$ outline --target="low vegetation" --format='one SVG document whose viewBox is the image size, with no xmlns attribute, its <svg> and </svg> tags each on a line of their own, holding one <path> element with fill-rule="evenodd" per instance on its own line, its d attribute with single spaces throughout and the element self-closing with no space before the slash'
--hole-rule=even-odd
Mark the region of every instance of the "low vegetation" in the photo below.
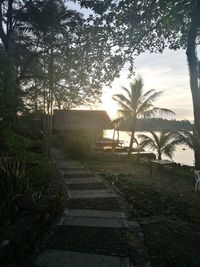
<svg viewBox="0 0 200 267">
<path fill-rule="evenodd" d="M 28 195 L 28 199 L 34 201 L 36 200 L 35 196 L 42 193 L 42 192 L 46 187 L 51 178 L 56 175 L 56 169 L 52 161 L 48 158 L 42 153 L 42 144 L 41 140 L 37 139 L 33 140 L 32 139 L 15 134 L 10 133 L 7 137 L 2 150 L 1 151 L 0 174 L 1 191 L 0 196 L 0 210 L 1 224 L 10 222 L 14 220 L 18 217 L 19 208 L 17 204 L 20 199 Z M 27 197 L 23 200 L 23 201 L 27 201 Z"/>
<path fill-rule="evenodd" d="M 89 136 L 86 134 L 82 132 L 72 132 L 74 133 L 66 134 L 65 136 L 62 144 L 61 147 L 65 153 L 67 153 L 70 158 L 74 159 L 78 159 L 85 158 L 91 155 L 92 151 L 92 143 Z"/>
<path fill-rule="evenodd" d="M 85 165 L 94 171 L 99 173 L 110 184 L 115 180 L 115 186 L 124 193 L 132 197 L 135 202 L 127 202 L 131 219 L 136 220 L 140 223 L 144 234 L 144 241 L 153 267 L 166 267 L 170 266 L 177 267 L 183 266 L 188 267 L 200 266 L 199 245 L 200 247 L 199 234 L 200 208 L 200 197 L 199 193 L 194 193 L 194 183 L 193 168 L 185 166 L 165 167 L 165 170 L 154 167 L 153 172 L 153 178 L 150 179 L 149 172 L 149 166 L 148 161 L 140 160 L 138 164 L 137 159 L 124 156 L 116 155 L 109 153 L 99 154 L 87 160 L 83 161 Z M 117 174 L 118 182 L 116 178 L 113 174 Z"/>
</svg>

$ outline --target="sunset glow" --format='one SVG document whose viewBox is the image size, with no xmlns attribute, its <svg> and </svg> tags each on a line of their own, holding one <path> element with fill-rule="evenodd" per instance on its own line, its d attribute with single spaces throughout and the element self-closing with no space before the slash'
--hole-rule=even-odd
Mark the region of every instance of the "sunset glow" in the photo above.
<svg viewBox="0 0 200 267">
<path fill-rule="evenodd" d="M 115 119 L 117 116 L 117 111 L 119 108 L 116 102 L 112 99 L 110 95 L 104 94 L 102 97 L 102 103 L 101 107 L 102 109 L 107 111 L 108 114 L 111 119 Z"/>
</svg>

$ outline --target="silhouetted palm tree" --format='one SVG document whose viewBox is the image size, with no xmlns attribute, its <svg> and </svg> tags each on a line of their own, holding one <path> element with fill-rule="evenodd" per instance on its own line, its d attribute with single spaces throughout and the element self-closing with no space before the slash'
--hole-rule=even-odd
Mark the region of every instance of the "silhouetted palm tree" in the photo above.
<svg viewBox="0 0 200 267">
<path fill-rule="evenodd" d="M 173 154 L 176 149 L 176 145 L 180 144 L 181 142 L 178 134 L 174 132 L 170 131 L 162 131 L 157 134 L 155 132 L 151 131 L 150 130 L 151 136 L 149 136 L 142 134 L 141 134 L 137 136 L 141 139 L 140 146 L 143 148 L 147 147 L 151 149 L 157 153 L 157 159 L 160 160 L 162 159 L 162 155 L 165 154 L 167 157 L 172 158 Z"/>
<path fill-rule="evenodd" d="M 179 131 L 179 138 L 181 143 L 186 145 L 190 148 L 195 150 L 196 152 L 200 154 L 200 137 L 195 127 L 193 130 L 193 133 L 189 131 L 185 130 L 183 130 Z M 198 159 L 195 156 L 195 161 L 196 163 Z"/>
<path fill-rule="evenodd" d="M 136 123 L 138 118 L 145 117 L 150 117 L 160 113 L 161 115 L 162 113 L 169 114 L 175 114 L 174 112 L 168 109 L 167 109 L 156 107 L 153 104 L 157 98 L 161 95 L 161 91 L 157 92 L 153 89 L 150 90 L 143 94 L 143 82 L 141 77 L 140 77 L 136 79 L 131 83 L 130 84 L 130 89 L 125 88 L 127 87 L 122 87 L 123 90 L 125 94 L 117 94 L 113 95 L 113 99 L 118 102 L 118 103 L 122 109 L 121 112 L 122 116 L 120 117 L 124 119 L 124 120 L 131 119 L 131 137 L 129 147 L 129 153 L 130 155 L 132 149 L 133 143 L 135 139 Z"/>
</svg>

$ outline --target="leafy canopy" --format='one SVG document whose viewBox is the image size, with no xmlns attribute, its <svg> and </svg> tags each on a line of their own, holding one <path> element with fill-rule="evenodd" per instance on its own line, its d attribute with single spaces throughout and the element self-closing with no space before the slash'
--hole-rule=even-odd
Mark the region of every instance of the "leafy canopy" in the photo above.
<svg viewBox="0 0 200 267">
<path fill-rule="evenodd" d="M 113 95 L 113 99 L 116 100 L 119 105 L 122 109 L 120 112 L 122 113 L 122 117 L 127 118 L 125 119 L 132 118 L 150 117 L 160 113 L 160 114 L 164 113 L 169 114 L 174 114 L 174 112 L 168 109 L 161 108 L 157 107 L 154 106 L 154 102 L 159 98 L 162 93 L 161 91 L 157 91 L 154 89 L 148 90 L 147 92 L 143 93 L 143 81 L 141 77 L 139 77 L 134 80 L 134 81 L 130 83 L 130 87 L 129 89 L 123 86 L 122 87 L 124 94 L 117 94 Z"/>
</svg>

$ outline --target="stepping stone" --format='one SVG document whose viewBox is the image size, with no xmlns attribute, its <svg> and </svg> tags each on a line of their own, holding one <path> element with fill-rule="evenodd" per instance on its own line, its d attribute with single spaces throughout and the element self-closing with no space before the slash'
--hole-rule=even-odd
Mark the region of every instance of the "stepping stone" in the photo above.
<svg viewBox="0 0 200 267">
<path fill-rule="evenodd" d="M 77 178 L 67 179 L 65 181 L 66 184 L 82 184 L 93 183 L 97 183 L 99 182 L 98 178 L 94 178 L 95 177 L 91 178 L 83 178 L 85 179 L 81 178 Z"/>
<path fill-rule="evenodd" d="M 84 180 L 82 179 L 93 178 L 94 177 L 93 174 L 84 173 L 80 174 L 66 174 L 66 173 L 63 169 L 62 171 L 64 175 L 64 178 L 69 179 L 80 179 Z"/>
<path fill-rule="evenodd" d="M 114 228 L 123 228 L 127 227 L 125 216 L 126 215 L 121 212 L 113 211 L 90 210 L 85 210 L 75 209 L 69 210 L 71 209 L 66 209 L 64 213 L 64 215 L 60 220 L 58 224 L 60 226 L 64 225 L 83 226 L 99 227 Z"/>
<path fill-rule="evenodd" d="M 70 165 L 79 165 L 81 164 L 75 161 L 70 161 L 65 159 L 67 158 L 62 158 L 64 159 L 58 159 L 57 162 L 59 164 L 63 164 L 67 166 Z"/>
<path fill-rule="evenodd" d="M 108 189 L 103 189 L 99 190 L 74 190 L 68 191 L 68 195 L 70 199 L 85 198 L 100 198 L 113 197 L 117 197 L 117 195 L 112 191 Z"/>
<path fill-rule="evenodd" d="M 80 165 L 69 165 L 61 164 L 57 164 L 58 167 L 63 169 L 72 170 L 78 170 L 76 169 L 80 170 L 84 169 L 84 167 Z"/>
<path fill-rule="evenodd" d="M 64 159 L 60 159 L 56 160 L 57 164 L 62 164 L 67 166 L 70 165 L 83 165 L 79 163 L 80 162 L 66 160 L 66 158 L 62 158 Z"/>
<path fill-rule="evenodd" d="M 62 218 L 58 225 L 71 226 L 81 226 L 94 227 L 119 228 L 126 228 L 127 226 L 124 222 L 124 220 L 122 219 L 116 219 L 98 218 L 93 218 L 85 217 L 87 218 L 81 217 L 64 217 L 66 218 Z"/>
<path fill-rule="evenodd" d="M 78 170 L 74 169 L 74 170 L 63 169 L 63 171 L 64 171 L 66 175 L 71 175 L 75 174 L 82 175 L 83 174 L 92 175 L 92 173 L 86 170 Z"/>
<path fill-rule="evenodd" d="M 111 256 L 95 254 L 91 254 L 76 252 L 69 251 L 59 250 L 48 249 L 38 256 L 34 263 L 34 266 L 41 267 L 131 267 L 130 261 L 128 257 L 123 257 Z"/>
<path fill-rule="evenodd" d="M 78 209 L 66 209 L 65 208 L 64 213 L 66 216 L 79 217 L 85 217 L 102 218 L 108 218 L 117 219 L 126 218 L 125 214 L 121 211 L 114 211 L 110 210 L 106 211 L 102 210 L 96 210 Z"/>
</svg>

